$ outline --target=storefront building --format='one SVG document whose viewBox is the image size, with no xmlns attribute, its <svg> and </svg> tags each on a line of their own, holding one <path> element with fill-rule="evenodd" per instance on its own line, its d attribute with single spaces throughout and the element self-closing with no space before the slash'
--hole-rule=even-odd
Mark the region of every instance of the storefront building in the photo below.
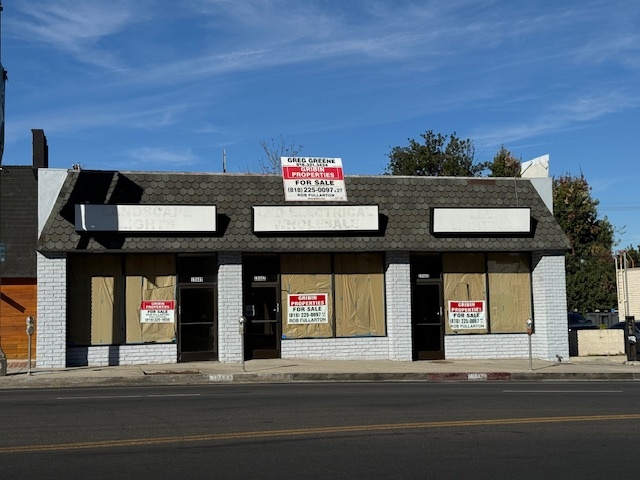
<svg viewBox="0 0 640 480">
<path fill-rule="evenodd" d="M 533 320 L 532 346 L 534 358 L 568 357 L 564 257 L 569 242 L 551 214 L 549 179 L 506 179 L 373 176 L 346 176 L 344 201 L 285 201 L 282 178 L 276 175 L 165 173 L 47 169 L 40 174 L 39 195 L 39 211 L 37 350 L 38 367 L 164 363 L 200 360 L 239 362 L 244 358 L 385 359 L 397 361 L 452 358 L 526 358 L 528 354 L 527 318 Z"/>
</svg>

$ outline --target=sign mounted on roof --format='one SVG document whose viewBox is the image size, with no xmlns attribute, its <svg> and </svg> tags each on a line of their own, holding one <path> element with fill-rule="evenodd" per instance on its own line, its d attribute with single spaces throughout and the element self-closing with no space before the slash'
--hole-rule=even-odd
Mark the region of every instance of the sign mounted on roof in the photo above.
<svg viewBox="0 0 640 480">
<path fill-rule="evenodd" d="M 281 157 L 281 161 L 286 201 L 347 201 L 342 163 L 341 158 L 312 157 Z"/>
</svg>

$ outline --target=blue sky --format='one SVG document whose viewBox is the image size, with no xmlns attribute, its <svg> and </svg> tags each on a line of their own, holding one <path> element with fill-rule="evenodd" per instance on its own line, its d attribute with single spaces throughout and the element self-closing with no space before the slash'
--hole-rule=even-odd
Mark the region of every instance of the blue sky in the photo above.
<svg viewBox="0 0 640 480">
<path fill-rule="evenodd" d="M 491 160 L 502 144 L 523 161 L 549 153 L 552 175 L 584 175 L 600 203 L 599 211 L 618 229 L 619 248 L 640 244 L 639 142 L 640 70 L 640 2 L 632 0 L 578 0 L 574 1 L 482 0 L 411 1 L 399 0 L 4 0 L 2 18 L 2 62 L 9 75 L 6 93 L 6 140 L 3 164 L 31 164 L 31 128 L 43 128 L 49 143 L 50 167 L 69 168 L 76 163 L 87 169 L 214 172 L 222 170 L 222 149 L 226 150 L 228 172 L 256 171 L 263 154 L 260 141 L 284 138 L 287 144 L 303 145 L 302 155 L 342 157 L 346 174 L 382 174 L 386 168 L 389 151 L 428 130 L 472 139 L 479 161 Z"/>
</svg>

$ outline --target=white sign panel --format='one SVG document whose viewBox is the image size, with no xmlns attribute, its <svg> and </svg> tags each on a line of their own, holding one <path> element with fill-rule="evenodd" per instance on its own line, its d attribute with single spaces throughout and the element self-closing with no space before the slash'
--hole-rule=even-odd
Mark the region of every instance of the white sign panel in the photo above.
<svg viewBox="0 0 640 480">
<path fill-rule="evenodd" d="M 347 199 L 341 158 L 309 157 L 281 157 L 281 161 L 286 201 L 346 201 Z"/>
<path fill-rule="evenodd" d="M 288 294 L 287 320 L 288 324 L 313 324 L 328 323 L 328 313 L 327 294 L 321 293 L 315 294 Z"/>
<path fill-rule="evenodd" d="M 378 205 L 372 206 L 253 206 L 253 214 L 254 232 L 302 232 L 325 231 L 378 231 L 379 227 Z"/>
<path fill-rule="evenodd" d="M 141 301 L 140 314 L 141 312 L 140 321 L 142 323 L 174 323 L 175 319 L 175 301 Z"/>
<path fill-rule="evenodd" d="M 75 231 L 115 231 L 146 232 L 153 231 L 176 232 L 216 232 L 216 207 L 211 205 L 114 205 L 76 204 L 75 209 Z"/>
<path fill-rule="evenodd" d="M 485 306 L 485 301 L 448 301 L 448 317 L 451 330 L 487 329 Z"/>
<path fill-rule="evenodd" d="M 449 233 L 453 234 L 470 233 L 474 234 L 481 233 L 531 233 L 531 215 L 530 208 L 433 208 L 433 233 Z"/>
</svg>

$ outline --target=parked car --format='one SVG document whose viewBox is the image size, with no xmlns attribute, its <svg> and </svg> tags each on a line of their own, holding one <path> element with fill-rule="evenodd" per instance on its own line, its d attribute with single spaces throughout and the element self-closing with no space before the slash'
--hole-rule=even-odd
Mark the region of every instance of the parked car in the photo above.
<svg viewBox="0 0 640 480">
<path fill-rule="evenodd" d="M 595 325 L 588 319 L 579 313 L 575 312 L 568 312 L 568 326 L 569 330 L 599 329 L 599 326 Z"/>
<path fill-rule="evenodd" d="M 607 328 L 612 329 L 620 329 L 624 330 L 626 329 L 625 324 L 626 326 L 626 322 L 619 322 Z M 638 339 L 640 339 L 640 327 L 638 323 L 635 323 L 635 334 Z"/>
</svg>

